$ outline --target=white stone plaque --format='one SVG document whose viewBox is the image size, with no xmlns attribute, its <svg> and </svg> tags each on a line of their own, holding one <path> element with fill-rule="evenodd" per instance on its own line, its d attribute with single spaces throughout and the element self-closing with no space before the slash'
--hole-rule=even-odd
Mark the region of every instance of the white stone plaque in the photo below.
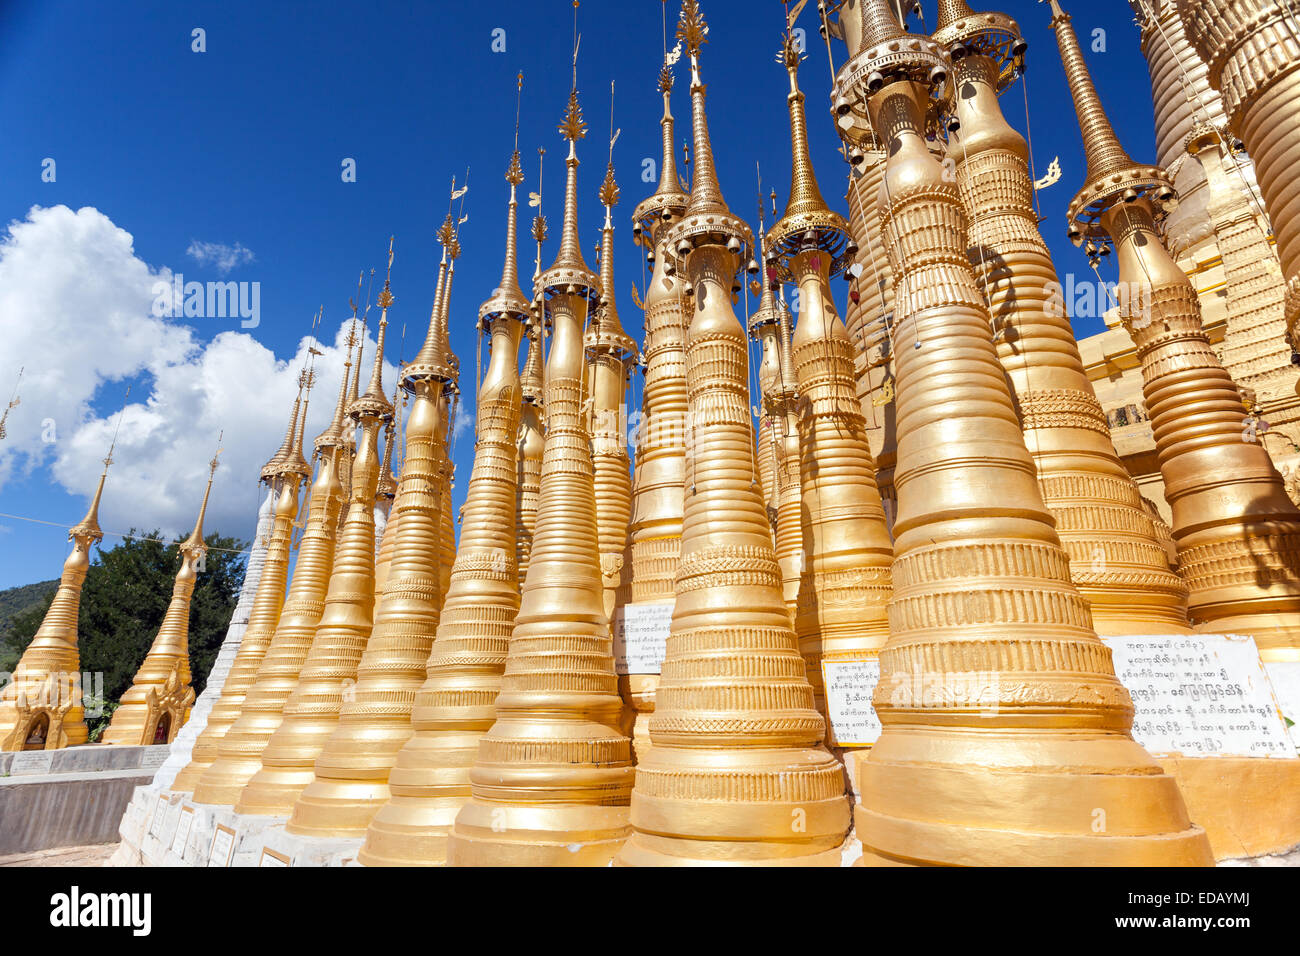
<svg viewBox="0 0 1300 956">
<path fill-rule="evenodd" d="M 194 807 L 178 804 L 180 808 L 180 814 L 175 835 L 171 845 L 171 850 L 179 856 L 183 856 L 194 819 Z"/>
<path fill-rule="evenodd" d="M 872 745 L 878 738 L 882 728 L 872 705 L 872 695 L 881 674 L 878 657 L 857 659 L 823 659 L 821 665 L 828 713 L 830 718 L 832 743 L 840 747 L 859 747 Z"/>
<path fill-rule="evenodd" d="M 38 751 L 23 751 L 16 754 L 11 762 L 9 771 L 11 775 L 37 774 L 49 774 L 52 770 L 54 752 L 46 750 Z"/>
<path fill-rule="evenodd" d="M 207 865 L 209 867 L 228 867 L 233 856 L 235 839 L 235 831 L 222 824 L 217 824 L 214 833 Z"/>
<path fill-rule="evenodd" d="M 1116 674 L 1131 694 L 1135 710 L 1132 736 L 1153 754 L 1198 757 L 1218 756 L 1295 758 L 1297 749 L 1290 739 L 1253 639 L 1243 635 L 1176 635 L 1103 637 L 1103 641 L 1112 649 Z"/>
<path fill-rule="evenodd" d="M 169 753 L 169 747 L 163 746 L 150 746 L 145 749 L 141 755 L 140 766 L 141 769 L 156 769 L 162 766 L 166 760 Z"/>
<path fill-rule="evenodd" d="M 291 861 L 289 857 L 268 848 L 263 848 L 258 867 L 287 867 L 291 866 Z"/>
<path fill-rule="evenodd" d="M 613 646 L 616 670 L 619 675 L 634 674 L 660 674 L 674 606 L 674 602 L 635 602 L 623 605 L 616 610 Z"/>
<path fill-rule="evenodd" d="M 181 804 L 177 802 L 169 805 L 166 812 L 165 819 L 160 835 L 160 841 L 163 848 L 170 847 L 172 843 L 179 824 L 181 809 Z"/>
<path fill-rule="evenodd" d="M 168 803 L 166 795 L 160 794 L 157 799 L 148 830 L 149 835 L 154 838 L 161 840 L 161 835 L 165 821 Z"/>
</svg>

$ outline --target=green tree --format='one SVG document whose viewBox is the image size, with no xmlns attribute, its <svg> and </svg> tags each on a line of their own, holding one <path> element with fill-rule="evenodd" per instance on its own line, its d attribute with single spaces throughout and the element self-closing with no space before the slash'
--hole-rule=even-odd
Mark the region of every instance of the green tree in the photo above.
<svg viewBox="0 0 1300 956">
<path fill-rule="evenodd" d="M 158 532 L 138 537 L 132 535 L 110 549 L 98 549 L 83 585 L 79 621 L 79 646 L 82 672 L 103 674 L 103 700 L 114 705 L 126 691 L 159 630 L 171 597 L 174 578 L 180 565 L 179 538 L 167 545 L 157 540 Z M 201 694 L 224 637 L 244 579 L 247 543 L 213 533 L 204 536 L 209 549 L 191 600 L 189 645 L 194 691 Z M 7 647 L 15 662 L 33 638 L 51 601 L 47 600 L 13 617 Z M 109 710 L 102 717 L 88 721 L 93 735 L 108 720 Z"/>
</svg>

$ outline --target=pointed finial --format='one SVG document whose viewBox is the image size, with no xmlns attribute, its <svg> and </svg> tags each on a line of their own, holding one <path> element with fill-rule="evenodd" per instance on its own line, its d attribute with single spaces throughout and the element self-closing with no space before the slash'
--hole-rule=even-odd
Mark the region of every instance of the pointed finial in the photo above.
<svg viewBox="0 0 1300 956">
<path fill-rule="evenodd" d="M 274 483 L 280 471 L 280 467 L 291 452 L 296 432 L 302 397 L 301 381 L 293 404 L 289 421 L 284 440 L 281 445 L 263 467 L 260 473 L 260 481 L 270 484 Z"/>
<path fill-rule="evenodd" d="M 192 555 L 196 557 L 206 552 L 207 548 L 203 538 L 203 526 L 213 481 L 219 462 L 219 457 L 222 450 L 221 443 L 224 433 L 223 429 L 219 434 L 217 448 L 209 464 L 210 470 L 206 488 L 192 533 L 180 546 L 180 550 L 183 555 Z"/>
<path fill-rule="evenodd" d="M 131 390 L 128 384 L 108 452 L 103 461 L 104 467 L 98 480 L 97 487 L 87 512 L 81 521 L 69 530 L 69 540 L 78 540 L 86 549 L 102 540 L 104 536 L 98 524 L 98 513 L 109 467 L 113 462 L 113 454 Z"/>
<path fill-rule="evenodd" d="M 1154 200 L 1153 212 L 1159 219 L 1175 199 L 1175 192 L 1165 172 L 1158 167 L 1136 164 L 1124 150 L 1105 112 L 1089 72 L 1069 15 L 1062 10 L 1057 0 L 1049 0 L 1052 13 L 1051 25 L 1055 32 L 1084 145 L 1087 168 L 1085 183 L 1068 206 L 1069 236 L 1077 246 L 1085 240 L 1109 242 L 1109 235 L 1097 225 L 1100 215 L 1118 202 L 1132 203 L 1144 197 Z"/>
<path fill-rule="evenodd" d="M 575 15 L 573 58 L 573 79 L 564 122 L 558 128 L 570 147 L 566 160 L 566 183 L 564 213 L 560 245 L 556 259 L 541 279 L 543 287 L 549 291 L 576 287 L 592 298 L 596 295 L 597 278 L 585 262 L 578 239 L 576 174 L 579 163 L 577 156 L 577 140 L 585 138 L 587 126 L 582 117 L 578 96 L 576 67 L 580 36 L 576 28 L 576 12 L 578 4 L 574 2 Z"/>
<path fill-rule="evenodd" d="M 377 343 L 370 380 L 364 394 L 349 405 L 348 416 L 357 422 L 366 417 L 372 417 L 385 422 L 392 419 L 393 409 L 384 392 L 382 373 L 388 310 L 394 300 L 391 290 L 391 270 L 394 257 L 393 247 L 395 239 L 391 235 L 385 281 L 378 300 L 381 310 L 377 333 Z"/>
<path fill-rule="evenodd" d="M 335 409 L 330 425 L 315 439 L 314 446 L 318 452 L 323 449 L 337 447 L 341 440 L 344 426 L 350 379 L 350 372 L 353 362 L 353 350 L 356 344 L 355 318 L 355 309 L 348 336 L 345 342 L 346 352 L 345 362 Z"/>
<path fill-rule="evenodd" d="M 811 159 L 808 141 L 804 96 L 798 86 L 798 69 L 802 56 L 796 45 L 793 31 L 788 28 L 777 60 L 784 65 L 789 78 L 790 90 L 787 96 L 792 156 L 791 189 L 783 216 L 773 227 L 768 239 L 767 257 L 776 262 L 784 277 L 789 258 L 799 252 L 815 248 L 828 256 L 831 276 L 836 275 L 846 267 L 853 251 L 846 220 L 828 208 L 820 192 Z"/>
<path fill-rule="evenodd" d="M 676 37 L 685 43 L 690 57 L 692 78 L 691 86 L 694 153 L 690 199 L 685 215 L 689 216 L 710 212 L 728 212 L 718 183 L 707 123 L 705 103 L 706 89 L 701 77 L 700 60 L 701 48 L 707 41 L 708 27 L 696 0 L 683 0 Z"/>
<path fill-rule="evenodd" d="M 515 146 L 506 174 L 506 179 L 510 186 L 508 209 L 505 256 L 500 283 L 488 300 L 481 305 L 478 314 L 481 328 L 494 317 L 500 315 L 522 320 L 528 314 L 529 304 L 519 285 L 517 255 L 517 188 L 524 180 L 518 145 L 518 120 L 516 126 Z M 522 90 L 523 72 L 518 75 L 518 91 Z"/>
</svg>

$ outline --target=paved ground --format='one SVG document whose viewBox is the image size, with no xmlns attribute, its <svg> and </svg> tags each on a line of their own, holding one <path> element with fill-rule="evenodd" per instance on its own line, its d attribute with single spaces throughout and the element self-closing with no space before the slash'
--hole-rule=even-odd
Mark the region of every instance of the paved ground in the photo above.
<svg viewBox="0 0 1300 956">
<path fill-rule="evenodd" d="M 98 867 L 103 866 L 116 848 L 118 844 L 103 844 L 88 846 L 66 847 L 0 857 L 0 867 Z"/>
</svg>

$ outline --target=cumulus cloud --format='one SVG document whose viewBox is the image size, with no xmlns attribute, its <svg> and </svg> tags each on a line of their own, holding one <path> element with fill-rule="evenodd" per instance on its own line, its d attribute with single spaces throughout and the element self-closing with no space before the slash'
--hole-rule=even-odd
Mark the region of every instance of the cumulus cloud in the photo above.
<svg viewBox="0 0 1300 956">
<path fill-rule="evenodd" d="M 208 529 L 249 537 L 255 522 L 257 472 L 281 442 L 311 340 L 304 335 L 291 355 L 278 356 L 248 333 L 226 330 L 205 343 L 179 321 L 153 315 L 153 285 L 172 278 L 169 268 L 152 268 L 135 256 L 132 237 L 95 208 L 33 207 L 25 220 L 12 222 L 0 244 L 0 342 L 0 384 L 13 381 L 24 365 L 20 406 L 8 417 L 8 436 L 0 446 L 0 490 L 15 471 L 45 468 L 68 492 L 90 496 L 117 423 L 124 380 L 137 382 L 123 415 L 100 518 L 105 529 L 156 528 L 175 534 L 192 526 L 219 431 L 224 430 L 223 452 L 209 508 Z M 347 330 L 345 321 L 331 341 L 318 343 L 306 444 L 329 423 L 341 382 Z M 375 346 L 373 334 L 367 340 L 365 368 L 369 373 Z M 386 361 L 383 376 L 390 395 L 396 372 Z"/>
<path fill-rule="evenodd" d="M 238 242 L 231 245 L 193 240 L 185 252 L 202 266 L 211 266 L 220 274 L 225 275 L 237 267 L 254 261 L 254 253 Z"/>
</svg>

